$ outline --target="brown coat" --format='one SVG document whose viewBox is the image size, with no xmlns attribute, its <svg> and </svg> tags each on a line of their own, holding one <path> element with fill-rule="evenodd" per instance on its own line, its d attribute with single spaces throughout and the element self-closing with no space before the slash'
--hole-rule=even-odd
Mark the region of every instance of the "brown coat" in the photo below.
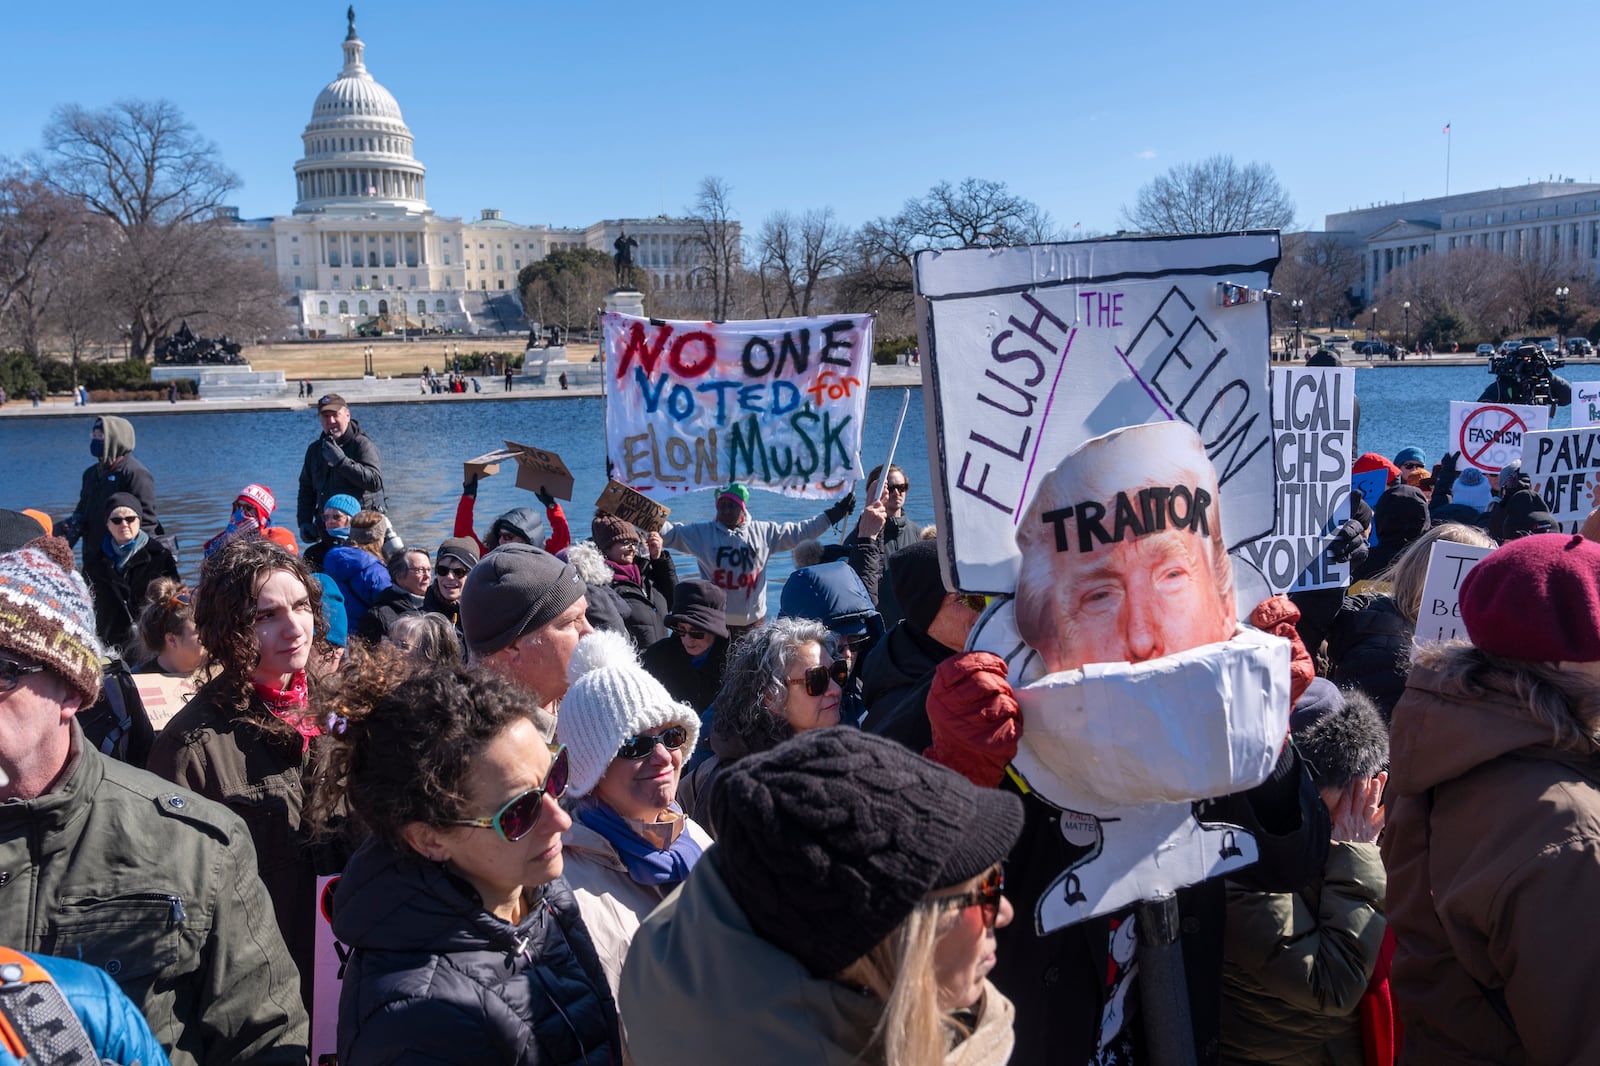
<svg viewBox="0 0 1600 1066">
<path fill-rule="evenodd" d="M 302 819 L 310 772 L 310 752 L 303 752 L 298 739 L 269 734 L 250 723 L 253 715 L 267 716 L 265 707 L 255 703 L 246 715 L 233 710 L 228 679 L 220 676 L 205 684 L 158 736 L 148 762 L 148 770 L 228 807 L 241 817 L 249 829 L 257 855 L 260 874 L 272 900 L 277 922 L 292 959 L 300 970 L 302 995 L 309 1010 L 314 940 L 317 866 Z"/>
<path fill-rule="evenodd" d="M 1391 984 L 1404 1026 L 1405 1062 L 1431 1064 L 1600 1063 L 1600 1027 L 1593 1023 L 1586 991 L 1600 986 L 1600 935 L 1592 914 L 1600 883 L 1600 749 L 1583 726 L 1566 745 L 1551 746 L 1558 726 L 1593 720 L 1600 705 L 1567 712 L 1566 722 L 1543 720 L 1503 684 L 1467 696 L 1441 671 L 1418 663 L 1393 714 L 1388 828 L 1381 847 L 1389 875 L 1387 909 L 1398 943 Z M 1442 671 L 1479 654 L 1465 645 L 1446 648 Z M 1589 686 L 1575 678 L 1568 691 L 1585 692 Z"/>
</svg>

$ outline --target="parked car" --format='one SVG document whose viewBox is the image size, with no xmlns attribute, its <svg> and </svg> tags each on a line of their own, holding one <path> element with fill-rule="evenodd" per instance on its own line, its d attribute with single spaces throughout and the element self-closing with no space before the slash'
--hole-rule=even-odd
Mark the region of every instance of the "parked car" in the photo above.
<svg viewBox="0 0 1600 1066">
<path fill-rule="evenodd" d="M 1324 346 L 1331 348 L 1347 347 L 1351 341 L 1350 337 L 1346 335 L 1331 335 L 1324 340 Z"/>
<path fill-rule="evenodd" d="M 1556 338 L 1548 336 L 1529 336 L 1521 338 L 1519 343 L 1536 345 L 1544 349 L 1547 354 L 1554 355 L 1560 355 L 1560 348 Z"/>
<path fill-rule="evenodd" d="M 1594 346 L 1585 338 L 1570 338 L 1567 342 L 1567 350 L 1570 355 L 1588 357 L 1594 355 Z"/>
<path fill-rule="evenodd" d="M 1481 343 L 1476 347 L 1477 355 L 1481 357 L 1493 357 L 1496 351 L 1495 345 L 1486 343 Z"/>
</svg>

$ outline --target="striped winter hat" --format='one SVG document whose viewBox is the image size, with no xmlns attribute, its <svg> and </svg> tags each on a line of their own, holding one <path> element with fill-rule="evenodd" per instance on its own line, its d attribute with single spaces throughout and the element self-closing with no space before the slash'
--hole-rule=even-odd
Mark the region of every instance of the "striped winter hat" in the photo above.
<svg viewBox="0 0 1600 1066">
<path fill-rule="evenodd" d="M 98 698 L 101 680 L 100 648 L 96 636 L 95 619 L 89 592 L 81 576 L 73 570 L 73 555 L 65 540 L 46 536 L 32 541 L 15 551 L 0 554 L 0 649 L 49 668 L 83 695 L 85 709 Z"/>
</svg>

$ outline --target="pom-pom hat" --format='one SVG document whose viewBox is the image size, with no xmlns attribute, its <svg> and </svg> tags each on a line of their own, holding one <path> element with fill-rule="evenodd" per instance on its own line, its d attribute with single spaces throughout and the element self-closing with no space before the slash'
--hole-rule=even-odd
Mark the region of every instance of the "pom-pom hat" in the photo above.
<svg viewBox="0 0 1600 1066">
<path fill-rule="evenodd" d="M 101 682 L 100 650 L 90 594 L 82 577 L 73 569 L 73 555 L 65 540 L 46 536 L 30 542 L 17 551 L 0 554 L 0 648 L 32 663 L 44 665 L 82 695 L 85 709 L 97 700 Z"/>
<path fill-rule="evenodd" d="M 689 734 L 682 750 L 686 756 L 695 749 L 699 731 L 699 718 L 690 706 L 674 700 L 659 681 L 644 670 L 626 636 L 608 631 L 594 631 L 579 640 L 568 667 L 569 687 L 561 703 L 558 725 L 559 740 L 567 747 L 570 764 L 569 791 L 575 796 L 587 795 L 599 783 L 624 741 L 645 731 L 681 724 Z"/>
</svg>

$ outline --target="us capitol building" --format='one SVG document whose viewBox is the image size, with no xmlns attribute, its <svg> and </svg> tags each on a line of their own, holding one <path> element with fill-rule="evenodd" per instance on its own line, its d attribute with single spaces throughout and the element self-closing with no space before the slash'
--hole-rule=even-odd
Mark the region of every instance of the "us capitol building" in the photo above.
<svg viewBox="0 0 1600 1066">
<path fill-rule="evenodd" d="M 662 294 L 699 286 L 696 249 L 685 242 L 696 226 L 686 219 L 607 219 L 582 228 L 521 225 L 501 218 L 499 210 L 485 208 L 477 220 L 439 217 L 427 206 L 426 168 L 415 155 L 415 140 L 393 95 L 369 74 L 351 8 L 339 75 L 318 94 L 303 134 L 304 156 L 294 164 L 296 203 L 291 215 L 242 221 L 233 209 L 223 209 L 243 254 L 254 255 L 275 272 L 299 309 L 299 326 L 307 336 L 345 336 L 385 315 L 387 327 L 507 332 L 526 329 L 517 286 L 518 271 L 554 251 L 589 247 L 609 255 L 622 230 L 639 241 L 632 258 Z"/>
</svg>

